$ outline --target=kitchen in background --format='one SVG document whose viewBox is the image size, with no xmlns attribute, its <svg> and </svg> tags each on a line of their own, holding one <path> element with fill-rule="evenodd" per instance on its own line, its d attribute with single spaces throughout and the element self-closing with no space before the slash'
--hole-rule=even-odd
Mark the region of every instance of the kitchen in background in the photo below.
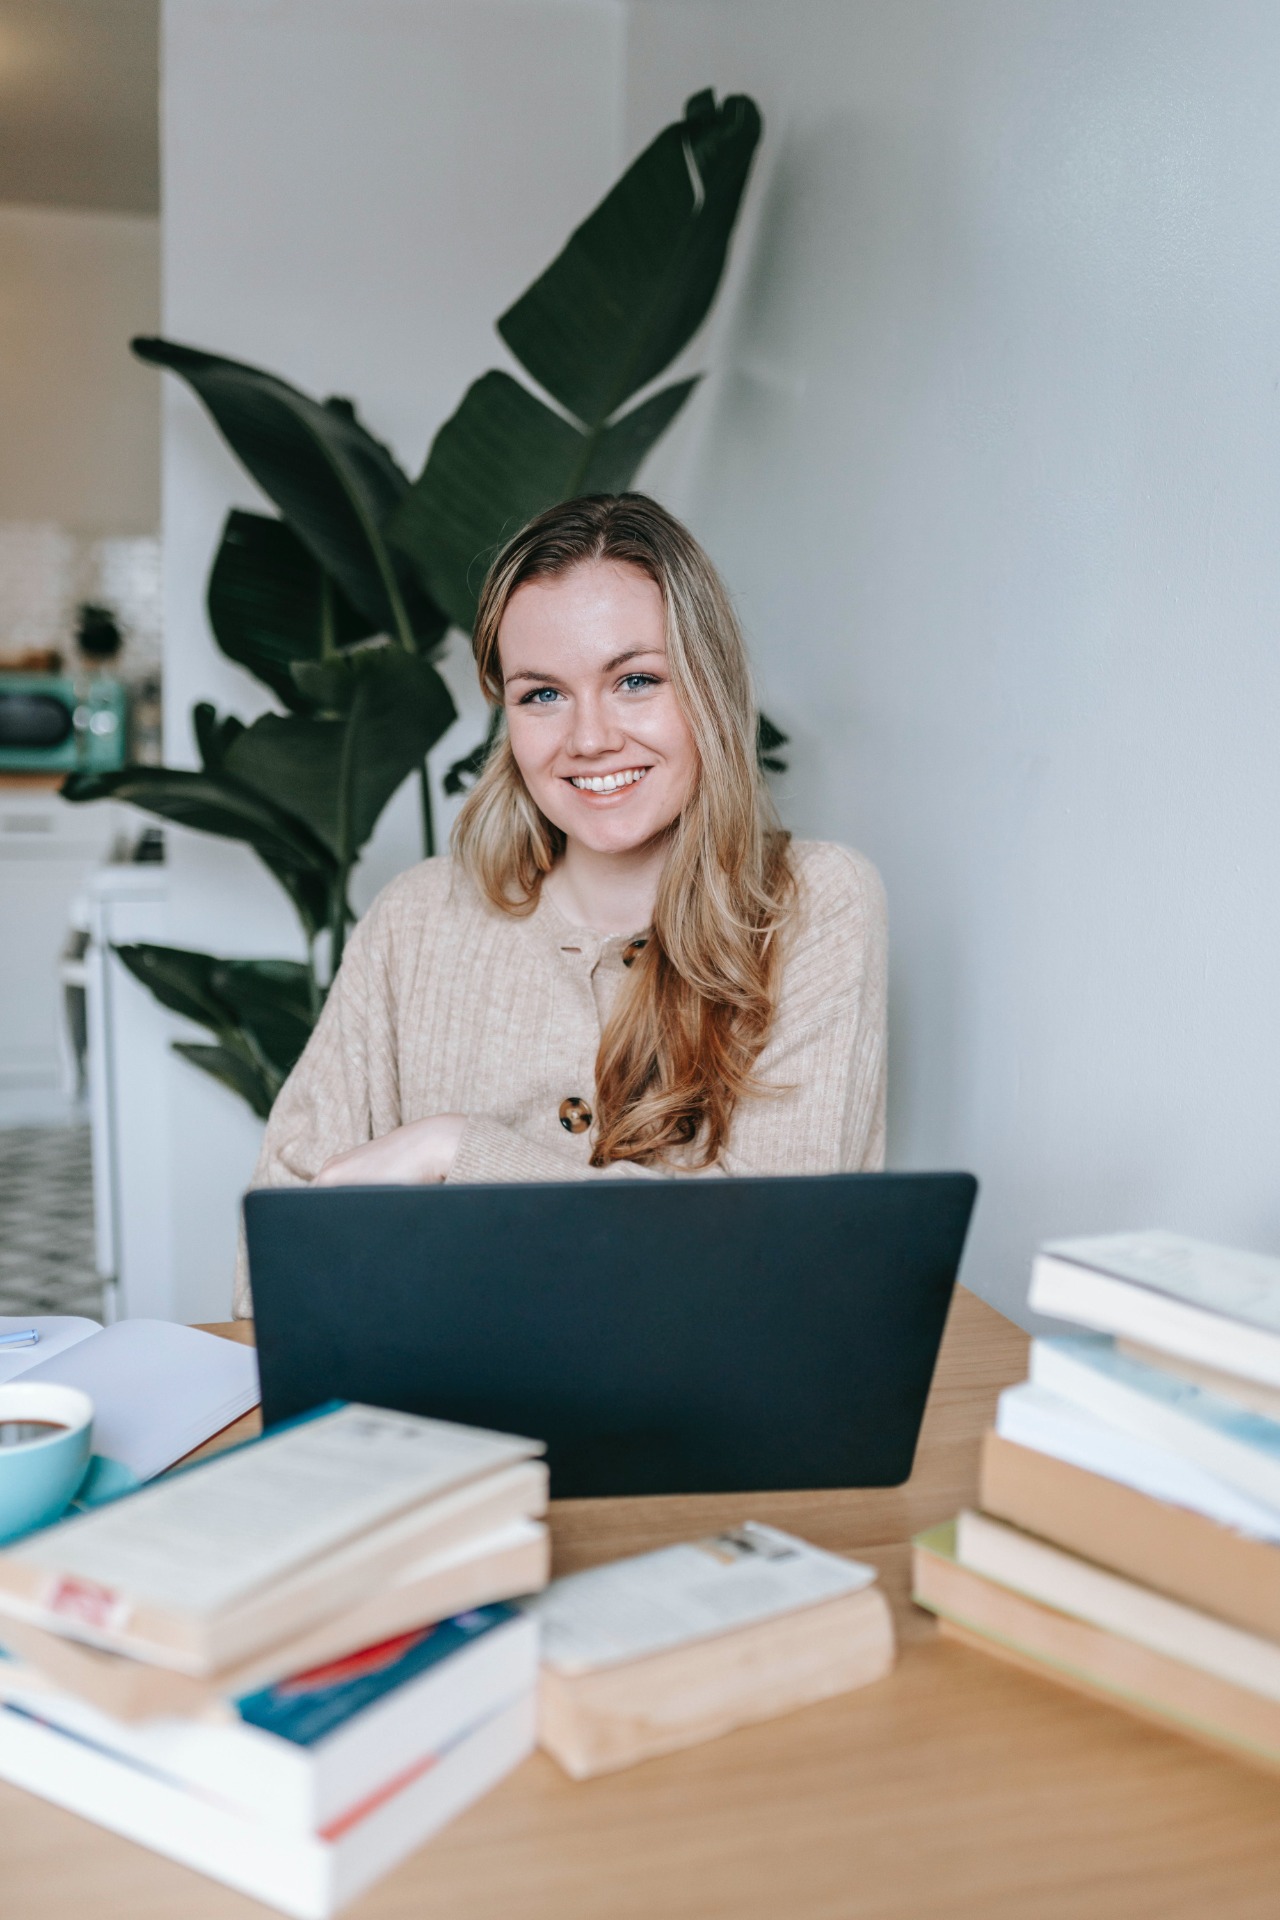
<svg viewBox="0 0 1280 1920">
<path fill-rule="evenodd" d="M 93 1194 L 89 1123 L 92 1071 L 86 1071 L 86 944 L 102 877 L 133 861 L 145 822 L 113 806 L 71 807 L 57 791 L 69 767 L 118 765 L 123 755 L 160 758 L 159 384 L 130 358 L 129 338 L 156 330 L 159 314 L 158 60 L 156 0 L 0 0 L 0 428 L 0 1313 L 110 1310 L 111 1244 Z"/>
</svg>

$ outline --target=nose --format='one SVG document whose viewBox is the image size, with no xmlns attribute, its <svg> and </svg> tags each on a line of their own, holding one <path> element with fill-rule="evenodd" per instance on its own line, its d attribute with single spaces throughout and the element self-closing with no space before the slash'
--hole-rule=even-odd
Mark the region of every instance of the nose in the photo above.
<svg viewBox="0 0 1280 1920">
<path fill-rule="evenodd" d="M 620 751 L 624 743 L 624 733 L 616 718 L 610 711 L 608 701 L 598 693 L 593 691 L 579 696 L 574 703 L 572 723 L 567 745 L 570 754 L 585 760 Z"/>
</svg>

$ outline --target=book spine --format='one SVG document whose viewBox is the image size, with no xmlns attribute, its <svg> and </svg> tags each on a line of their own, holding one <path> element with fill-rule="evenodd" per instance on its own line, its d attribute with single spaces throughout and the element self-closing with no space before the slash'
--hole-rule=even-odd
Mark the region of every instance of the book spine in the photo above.
<svg viewBox="0 0 1280 1920">
<path fill-rule="evenodd" d="M 302 1920 L 326 1920 L 333 1907 L 329 1849 L 317 1838 L 285 1838 L 193 1794 L 176 1783 L 124 1763 L 97 1748 L 7 1708 L 0 1711 L 0 1778 Z"/>
<path fill-rule="evenodd" d="M 990 1433 L 984 1436 L 979 1501 L 985 1511 L 1078 1554 L 1258 1634 L 1280 1641 L 1280 1549 L 1248 1538 L 1189 1509 L 1157 1499 L 1123 1484 Z"/>
<path fill-rule="evenodd" d="M 1280 1460 L 1158 1396 L 1137 1382 L 1138 1368 L 1132 1368 L 1133 1377 L 1120 1378 L 1082 1356 L 1075 1343 L 1034 1340 L 1031 1347 L 1030 1381 L 1126 1433 L 1158 1444 L 1202 1467 L 1274 1509 L 1280 1509 Z"/>
<path fill-rule="evenodd" d="M 1075 1688 L 1095 1689 L 1112 1704 L 1160 1721 L 1178 1731 L 1229 1746 L 1247 1757 L 1280 1767 L 1280 1713 L 1275 1704 L 1088 1623 L 1070 1618 L 958 1566 L 946 1552 L 936 1552 L 929 1542 L 946 1531 L 939 1529 L 917 1542 L 913 1556 L 913 1596 L 919 1605 L 988 1642 L 998 1655 L 1006 1650 L 1045 1677 Z"/>
<path fill-rule="evenodd" d="M 1280 1389 L 1280 1337 L 1090 1268 L 1043 1253 L 1034 1260 L 1028 1302 L 1032 1310 L 1091 1329 L 1136 1341 Z"/>
<path fill-rule="evenodd" d="M 1280 1704 L 1280 1647 L 994 1520 L 966 1510 L 957 1520 L 957 1557 L 961 1565 L 1020 1594 L 1173 1659 L 1213 1674 L 1227 1683 L 1258 1693 Z"/>
<path fill-rule="evenodd" d="M 297 1744 L 281 1735 L 235 1721 L 209 1723 L 178 1718 L 134 1725 L 117 1721 L 72 1696 L 14 1680 L 3 1688 L 7 1698 L 54 1727 L 114 1755 L 121 1762 L 161 1774 L 192 1791 L 213 1796 L 280 1833 L 304 1836 L 341 1817 L 423 1756 L 441 1751 L 466 1730 L 536 1685 L 537 1637 L 533 1621 L 515 1618 L 359 1712 L 313 1745 Z"/>
</svg>

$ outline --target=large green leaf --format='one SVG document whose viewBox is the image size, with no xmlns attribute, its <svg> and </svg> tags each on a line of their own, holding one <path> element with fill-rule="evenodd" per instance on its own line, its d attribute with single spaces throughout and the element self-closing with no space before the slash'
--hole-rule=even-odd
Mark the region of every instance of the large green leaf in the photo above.
<svg viewBox="0 0 1280 1920">
<path fill-rule="evenodd" d="M 347 400 L 317 401 L 265 370 L 160 338 L 138 337 L 131 344 L 139 358 L 180 374 L 199 396 L 233 450 L 321 567 L 334 578 L 373 630 L 394 635 L 404 645 L 426 650 L 443 638 L 445 621 L 403 561 L 388 548 L 383 531 L 408 482 L 386 447 L 368 432 Z"/>
<path fill-rule="evenodd" d="M 748 96 L 732 96 L 718 106 L 709 90 L 688 100 L 684 119 L 663 130 L 568 241 L 560 255 L 498 321 L 499 332 L 518 359 L 543 388 L 586 425 L 601 422 L 668 366 L 701 325 L 715 296 L 761 126 L 759 110 Z"/>
<path fill-rule="evenodd" d="M 287 522 L 235 509 L 228 515 L 208 585 L 207 606 L 215 639 L 225 655 L 248 669 L 291 710 L 310 711 L 291 671 L 293 662 L 311 661 L 370 636 L 375 630 L 371 622 L 356 611 L 335 579 L 321 567 Z"/>
<path fill-rule="evenodd" d="M 263 1120 L 268 1118 L 279 1088 L 273 1077 L 252 1060 L 224 1045 L 186 1042 L 173 1042 L 176 1052 L 223 1084 L 246 1102 L 257 1117 Z"/>
<path fill-rule="evenodd" d="M 272 800 L 234 778 L 209 773 L 131 765 L 113 773 L 71 773 L 60 790 L 64 798 L 77 803 L 110 798 L 130 803 L 176 824 L 245 842 L 282 865 L 331 871 L 333 863 L 328 850 L 303 821 Z"/>
<path fill-rule="evenodd" d="M 217 1045 L 175 1041 L 175 1050 L 234 1090 L 263 1119 L 315 1026 L 316 1008 L 309 970 L 299 963 L 282 960 L 222 960 L 203 952 L 138 943 L 114 948 L 123 965 L 167 1008 L 209 1029 Z"/>
<path fill-rule="evenodd" d="M 220 717 L 212 703 L 200 702 L 192 709 L 192 725 L 202 765 L 207 773 L 218 775 L 223 771 L 226 752 L 244 729 L 244 724 L 238 717 L 231 715 Z"/>
<path fill-rule="evenodd" d="M 558 501 L 587 493 L 625 491 L 647 452 L 686 401 L 697 380 L 684 380 L 657 394 L 612 425 L 583 430 L 553 410 L 507 373 L 492 370 L 472 384 L 455 414 L 438 431 L 425 469 L 404 501 L 391 527 L 392 537 L 415 555 L 433 594 L 455 623 L 469 631 L 474 622 L 477 597 L 489 562 L 505 540 L 539 512 Z"/>
<path fill-rule="evenodd" d="M 443 680 L 430 662 L 389 645 L 364 648 L 297 670 L 303 693 L 336 717 L 266 714 L 237 737 L 225 760 L 228 775 L 300 816 L 341 865 L 349 863 L 368 840 L 386 803 L 455 719 L 455 708 Z"/>
<path fill-rule="evenodd" d="M 712 93 L 690 99 L 683 119 L 664 130 L 573 235 L 560 256 L 498 322 L 503 337 L 522 363 L 571 416 L 555 411 L 508 374 L 492 371 L 475 382 L 433 442 L 425 467 L 389 523 L 390 538 L 413 561 L 432 598 L 469 631 L 485 569 L 502 542 L 545 507 L 583 493 L 623 491 L 631 485 L 644 457 L 686 400 L 693 382 L 681 381 L 616 419 L 624 402 L 663 371 L 704 320 L 720 280 L 761 124 L 758 109 L 744 96 L 716 105 Z"/>
<path fill-rule="evenodd" d="M 127 802 L 168 821 L 249 845 L 286 889 L 309 936 L 331 921 L 333 888 L 338 882 L 337 865 L 330 850 L 294 812 L 222 773 L 129 766 L 114 773 L 71 773 L 60 790 L 65 798 L 79 804 L 108 797 Z"/>
<path fill-rule="evenodd" d="M 251 1038 L 256 1050 L 283 1082 L 303 1051 L 316 1020 L 310 973 L 303 964 L 283 960 L 255 959 L 217 962 L 211 979 L 215 990 L 233 1015 L 241 1030 Z"/>
<path fill-rule="evenodd" d="M 150 942 L 118 945 L 114 951 L 126 967 L 166 1008 L 215 1031 L 224 1021 L 227 1010 L 215 987 L 214 978 L 219 963 L 215 957 L 196 951 L 168 948 Z"/>
</svg>

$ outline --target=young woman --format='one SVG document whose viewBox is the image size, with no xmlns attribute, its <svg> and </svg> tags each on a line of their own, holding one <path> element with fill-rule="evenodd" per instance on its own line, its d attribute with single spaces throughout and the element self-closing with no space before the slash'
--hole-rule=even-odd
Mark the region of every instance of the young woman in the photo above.
<svg viewBox="0 0 1280 1920">
<path fill-rule="evenodd" d="M 878 875 L 863 857 L 830 844 L 792 843 L 778 827 L 755 759 L 756 714 L 742 636 L 716 571 L 689 533 L 652 499 L 634 494 L 585 498 L 548 510 L 509 543 L 485 581 L 473 641 L 482 687 L 504 716 L 500 741 L 456 822 L 452 857 L 426 861 L 393 881 L 355 930 L 315 1033 L 272 1109 L 254 1185 L 513 1181 L 875 1169 L 884 1161 L 886 916 Z M 242 1276 L 236 1311 L 252 1311 Z"/>
</svg>

